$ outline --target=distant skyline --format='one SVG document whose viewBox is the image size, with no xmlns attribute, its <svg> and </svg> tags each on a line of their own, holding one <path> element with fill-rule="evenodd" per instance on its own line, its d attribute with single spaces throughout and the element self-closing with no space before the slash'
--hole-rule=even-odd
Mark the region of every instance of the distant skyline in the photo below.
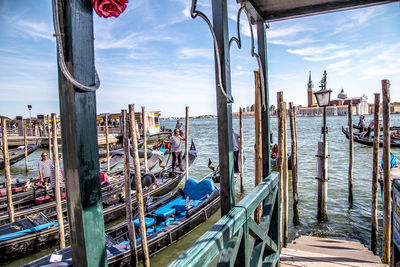
<svg viewBox="0 0 400 267">
<path fill-rule="evenodd" d="M 190 14 L 191 0 L 170 0 L 154 2 L 149 0 L 130 0 L 125 12 L 118 18 L 101 19 L 94 13 L 94 40 L 96 65 L 102 85 L 97 92 L 97 113 L 109 112 L 114 113 L 127 108 L 129 103 L 134 103 L 137 110 L 142 106 L 146 106 L 146 110 L 160 110 L 163 117 L 184 116 L 185 106 L 190 106 L 190 116 L 216 114 L 214 59 L 212 36 L 205 22 L 201 18 L 191 19 Z M 391 83 L 391 102 L 400 101 L 400 6 L 396 3 L 271 23 L 267 31 L 270 104 L 276 105 L 276 92 L 283 91 L 285 101 L 307 106 L 307 84 L 310 70 L 317 91 L 324 70 L 327 70 L 327 88 L 333 89 L 332 98 L 336 98 L 342 87 L 349 97 L 368 96 L 368 102 L 373 103 L 373 93 L 381 93 L 381 79 L 389 79 Z M 14 117 L 18 115 L 29 116 L 27 105 L 32 104 L 32 115 L 59 113 L 56 50 L 52 24 L 51 1 L 45 0 L 30 1 L 26 0 L 1 0 L 0 8 L 0 115 Z M 232 44 L 231 51 L 232 94 L 235 101 L 232 106 L 233 112 L 238 111 L 239 106 L 246 107 L 254 103 L 254 71 L 258 66 L 250 51 L 250 29 L 243 12 L 241 17 L 242 49 Z M 228 2 L 230 37 L 236 36 L 236 14 L 240 6 L 233 0 Z M 198 0 L 198 9 L 202 11 L 211 19 L 211 2 Z"/>
</svg>

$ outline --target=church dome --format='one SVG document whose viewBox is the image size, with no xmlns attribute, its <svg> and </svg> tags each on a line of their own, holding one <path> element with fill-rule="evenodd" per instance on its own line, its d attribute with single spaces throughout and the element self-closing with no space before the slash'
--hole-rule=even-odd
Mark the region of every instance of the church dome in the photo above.
<svg viewBox="0 0 400 267">
<path fill-rule="evenodd" d="M 338 94 L 337 98 L 340 99 L 347 99 L 347 95 L 344 91 L 343 88 L 342 88 L 340 93 Z"/>
</svg>

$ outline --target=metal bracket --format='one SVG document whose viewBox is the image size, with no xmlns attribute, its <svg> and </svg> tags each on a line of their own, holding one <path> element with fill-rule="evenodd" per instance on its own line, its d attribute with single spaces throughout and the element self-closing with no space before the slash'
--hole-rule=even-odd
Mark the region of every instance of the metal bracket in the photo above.
<svg viewBox="0 0 400 267">
<path fill-rule="evenodd" d="M 331 179 L 328 178 L 324 179 L 319 177 L 315 177 L 315 179 L 320 181 L 321 182 L 327 182 Z"/>
<path fill-rule="evenodd" d="M 315 155 L 315 157 L 318 157 L 324 159 L 324 158 L 328 158 L 331 156 L 329 154 L 325 156 L 323 155 Z"/>
</svg>

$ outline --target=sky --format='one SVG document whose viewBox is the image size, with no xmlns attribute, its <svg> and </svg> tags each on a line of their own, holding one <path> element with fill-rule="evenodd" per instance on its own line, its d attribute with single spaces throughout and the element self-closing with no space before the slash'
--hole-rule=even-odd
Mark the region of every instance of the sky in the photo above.
<svg viewBox="0 0 400 267">
<path fill-rule="evenodd" d="M 97 113 L 119 112 L 133 102 L 137 108 L 144 105 L 147 110 L 160 110 L 163 117 L 185 115 L 185 106 L 190 106 L 190 115 L 216 114 L 216 103 L 213 42 L 208 26 L 201 18 L 191 19 L 190 14 L 191 0 L 129 0 L 127 10 L 117 18 L 100 18 L 94 12 L 95 62 L 102 84 L 97 93 Z M 276 92 L 283 91 L 285 101 L 300 105 L 307 105 L 307 84 L 310 70 L 316 91 L 325 69 L 327 73 L 327 87 L 333 90 L 333 99 L 343 89 L 351 97 L 358 97 L 364 94 L 368 97 L 368 102 L 373 103 L 373 93 L 381 93 L 381 79 L 389 79 L 391 84 L 391 102 L 400 101 L 400 6 L 398 2 L 390 4 L 270 23 L 267 31 L 268 71 L 270 104 L 276 104 Z M 0 0 L 0 114 L 13 118 L 18 115 L 29 117 L 27 105 L 32 104 L 32 115 L 59 113 L 56 50 L 50 0 Z M 242 48 L 232 45 L 230 53 L 233 105 L 233 112 L 254 102 L 254 70 L 258 68 L 256 60 L 251 54 L 250 30 L 246 17 L 243 12 L 240 19 L 240 30 L 242 37 Z M 229 28 L 230 37 L 237 35 L 236 29 L 238 5 L 235 0 L 228 0 Z M 211 19 L 211 1 L 198 0 L 198 8 Z"/>
</svg>

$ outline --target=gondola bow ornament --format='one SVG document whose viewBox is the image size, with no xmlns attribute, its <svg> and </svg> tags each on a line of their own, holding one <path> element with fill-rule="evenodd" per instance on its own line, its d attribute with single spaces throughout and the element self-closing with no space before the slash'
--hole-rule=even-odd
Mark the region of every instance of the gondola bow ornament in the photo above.
<svg viewBox="0 0 400 267">
<path fill-rule="evenodd" d="M 119 17 L 119 15 L 125 11 L 128 1 L 129 0 L 92 0 L 92 4 L 93 8 L 98 16 L 106 18 L 111 17 Z"/>
</svg>

